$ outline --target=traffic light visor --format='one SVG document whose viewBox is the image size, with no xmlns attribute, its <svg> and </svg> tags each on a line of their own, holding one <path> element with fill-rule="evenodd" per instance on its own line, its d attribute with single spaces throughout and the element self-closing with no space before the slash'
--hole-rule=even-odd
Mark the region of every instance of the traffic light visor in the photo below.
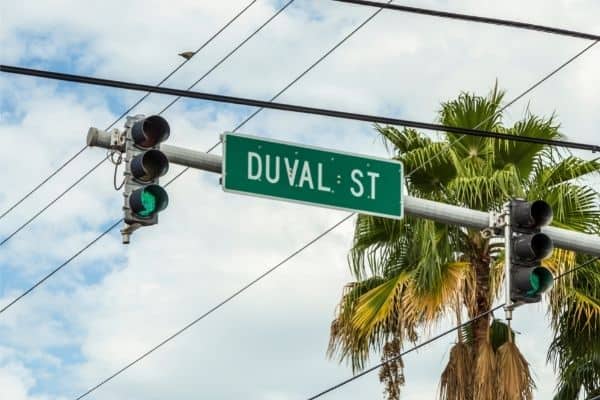
<svg viewBox="0 0 600 400">
<path fill-rule="evenodd" d="M 152 149 L 150 150 L 138 155 L 131 160 L 131 174 L 137 179 L 144 182 L 148 182 L 153 180 L 166 174 L 169 167 L 169 163 L 165 154 L 158 150 Z"/>
<path fill-rule="evenodd" d="M 542 200 L 538 200 L 531 202 L 520 200 L 512 200 L 511 205 L 511 223 L 517 228 L 532 228 L 536 229 L 550 224 L 553 218 L 553 212 L 549 204 Z"/>
<path fill-rule="evenodd" d="M 553 218 L 553 213 L 552 209 L 549 204 L 542 200 L 537 200 L 531 203 L 531 217 L 534 222 L 535 226 L 542 227 L 540 226 L 545 226 L 551 223 Z"/>
<path fill-rule="evenodd" d="M 543 233 L 536 233 L 517 237 L 514 241 L 514 257 L 524 260 L 531 261 L 541 260 L 546 258 L 551 255 L 554 248 L 553 241 L 549 236 Z"/>
<path fill-rule="evenodd" d="M 168 204 L 168 196 L 165 190 L 158 185 L 149 185 L 132 192 L 129 201 L 132 212 L 143 218 L 148 218 L 165 209 Z"/>
<path fill-rule="evenodd" d="M 166 140 L 170 134 L 170 128 L 168 122 L 163 118 L 157 115 L 154 115 L 134 123 L 132 127 L 132 136 L 136 145 L 143 148 L 150 148 Z"/>
<path fill-rule="evenodd" d="M 540 294 L 545 292 L 550 289 L 553 285 L 553 275 L 547 268 L 543 267 L 536 267 L 532 272 L 530 276 L 530 283 L 531 289 L 527 293 L 527 295 L 531 296 Z"/>
</svg>

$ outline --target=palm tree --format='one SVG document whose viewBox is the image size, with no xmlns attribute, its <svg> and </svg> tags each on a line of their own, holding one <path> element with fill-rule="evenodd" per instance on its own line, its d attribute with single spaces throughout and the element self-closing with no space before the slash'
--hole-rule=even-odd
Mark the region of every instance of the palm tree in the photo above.
<svg viewBox="0 0 600 400">
<path fill-rule="evenodd" d="M 417 342 L 421 334 L 449 315 L 459 323 L 485 312 L 500 295 L 503 277 L 502 260 L 491 259 L 489 242 L 476 230 L 447 225 L 408 216 L 400 221 L 359 214 L 356 222 L 354 240 L 348 259 L 355 281 L 346 285 L 332 325 L 328 355 L 350 363 L 354 371 L 362 369 L 372 353 L 378 353 L 386 360 L 398 355 L 406 344 Z M 443 140 L 434 140 L 413 129 L 399 129 L 389 126 L 376 126 L 385 144 L 405 166 L 407 192 L 415 196 L 485 211 L 501 209 L 502 204 L 510 198 L 544 199 L 553 207 L 555 226 L 585 232 L 598 232 L 600 210 L 598 193 L 581 182 L 581 177 L 600 172 L 600 161 L 586 161 L 548 146 L 475 137 L 462 137 L 448 133 Z M 547 357 L 559 371 L 556 400 L 576 399 L 582 389 L 589 395 L 600 389 L 600 275 L 600 262 L 559 278 L 547 299 L 551 325 L 555 335 Z M 534 385 L 528 365 L 516 346 L 509 326 L 487 315 L 459 331 L 440 382 L 440 400 L 530 399 Z M 503 126 L 501 106 L 504 94 L 495 87 L 486 98 L 463 92 L 457 99 L 442 103 L 438 118 L 442 124 L 548 139 L 562 138 L 554 116 L 543 118 L 528 113 L 511 127 Z M 389 400 L 398 399 L 400 386 L 404 383 L 402 359 L 383 367 L 379 374 Z M 586 260 L 584 256 L 557 249 L 545 264 L 557 275 Z"/>
</svg>

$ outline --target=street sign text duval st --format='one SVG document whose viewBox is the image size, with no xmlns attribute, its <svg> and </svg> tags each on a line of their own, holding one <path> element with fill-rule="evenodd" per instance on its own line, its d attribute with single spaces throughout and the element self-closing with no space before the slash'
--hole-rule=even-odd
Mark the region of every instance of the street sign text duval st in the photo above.
<svg viewBox="0 0 600 400">
<path fill-rule="evenodd" d="M 342 209 L 368 214 L 399 219 L 403 217 L 402 192 L 403 170 L 401 162 L 380 158 L 368 157 L 278 141 L 231 133 L 225 133 L 222 137 L 224 149 L 223 156 L 223 176 L 222 183 L 225 191 L 247 194 Z"/>
</svg>

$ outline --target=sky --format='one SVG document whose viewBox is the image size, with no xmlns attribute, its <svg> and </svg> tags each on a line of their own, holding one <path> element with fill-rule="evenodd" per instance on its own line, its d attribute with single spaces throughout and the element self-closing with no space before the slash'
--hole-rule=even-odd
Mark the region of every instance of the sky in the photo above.
<svg viewBox="0 0 600 400">
<path fill-rule="evenodd" d="M 117 229 L 102 238 L 41 286 L 0 315 L 0 398 L 15 400 L 74 399 L 140 355 L 346 216 L 347 212 L 222 192 L 215 174 L 190 169 L 168 188 L 170 203 L 157 225 L 134 232 L 131 244 L 123 246 Z M 344 285 L 352 280 L 346 258 L 353 234 L 353 219 L 337 228 L 253 287 L 132 368 L 92 393 L 88 399 L 209 399 L 302 400 L 352 375 L 349 366 L 326 358 L 330 324 Z M 282 102 L 433 122 L 440 104 L 466 90 L 485 95 L 497 81 L 511 99 L 588 45 L 590 41 L 494 26 L 383 11 L 278 99 Z M 179 52 L 197 49 L 249 1 L 105 1 L 101 2 L 0 0 L 0 63 L 151 84 L 157 83 L 181 62 Z M 0 77 L 0 177 L 0 213 L 9 207 L 83 146 L 89 127 L 105 128 L 142 95 L 137 92 L 65 83 L 2 73 Z M 375 10 L 326 0 L 297 0 L 197 86 L 196 90 L 268 100 L 370 15 Z M 5 304 L 66 260 L 121 217 L 122 196 L 113 189 L 113 165 L 104 164 L 0 248 L 0 307 Z M 590 51 L 505 111 L 506 124 L 516 121 L 528 110 L 546 117 L 555 113 L 567 140 L 598 144 L 600 47 Z M 390 156 L 369 123 L 265 110 L 243 127 L 242 133 L 374 156 Z M 600 34 L 600 2 L 590 0 L 425 1 L 403 1 L 403 4 L 517 20 Z M 171 126 L 170 144 L 206 151 L 255 109 L 183 98 L 163 114 Z M 280 1 L 260 0 L 169 80 L 168 87 L 187 88 L 284 4 Z M 515 312 L 517 339 L 532 368 L 537 385 L 536 398 L 551 398 L 556 381 L 544 358 L 551 334 L 543 305 L 530 305 Z M 104 149 L 90 148 L 0 222 L 0 238 L 4 238 L 107 155 Z M 439 378 L 455 336 L 451 335 L 405 357 L 407 381 L 402 399 L 436 399 Z M 323 397 L 331 399 L 380 398 L 382 390 L 375 372 Z M 158 112 L 173 98 L 153 94 L 132 112 L 149 115 Z M 446 320 L 421 336 L 423 340 L 451 326 Z M 165 182 L 182 169 L 173 164 Z M 576 152 L 587 160 L 595 155 Z"/>
</svg>

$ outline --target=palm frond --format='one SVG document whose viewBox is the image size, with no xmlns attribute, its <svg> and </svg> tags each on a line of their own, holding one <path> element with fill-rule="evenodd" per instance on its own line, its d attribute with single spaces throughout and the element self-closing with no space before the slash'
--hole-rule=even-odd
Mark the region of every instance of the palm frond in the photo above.
<svg viewBox="0 0 600 400">
<path fill-rule="evenodd" d="M 409 273 L 404 272 L 374 288 L 364 294 L 359 298 L 355 312 L 352 319 L 352 323 L 360 336 L 367 336 L 374 330 L 375 326 L 379 325 L 388 321 L 396 315 L 406 311 L 401 309 L 400 299 L 403 291 L 407 286 L 410 277 Z"/>
<path fill-rule="evenodd" d="M 414 150 L 429 146 L 433 142 L 427 136 L 423 135 L 414 129 L 408 128 L 404 128 L 400 130 L 393 126 L 387 126 L 375 125 L 375 129 L 379 132 L 384 140 L 384 144 L 388 150 L 390 150 L 388 146 L 391 145 L 394 147 L 394 152 L 400 155 Z"/>
<path fill-rule="evenodd" d="M 426 194 L 429 196 L 434 192 L 439 191 L 441 186 L 445 185 L 455 177 L 457 173 L 456 168 L 460 168 L 460 164 L 453 159 L 452 151 L 449 151 L 448 144 L 444 142 L 431 142 L 428 145 L 410 150 L 399 154 L 396 158 L 403 163 L 407 184 L 410 191 L 416 194 Z"/>
<path fill-rule="evenodd" d="M 544 154 L 544 146 L 531 143 L 525 143 L 508 140 L 493 140 L 494 155 L 493 162 L 494 168 L 501 169 L 508 165 L 512 165 L 516 167 L 520 177 L 524 180 L 529 176 L 533 169 L 534 164 L 537 158 Z M 558 130 L 558 125 L 554 122 L 554 118 L 545 119 L 529 114 L 522 120 L 517 122 L 513 127 L 502 129 L 502 133 L 517 136 L 524 136 L 552 140 L 562 137 Z"/>
<path fill-rule="evenodd" d="M 582 389 L 585 393 L 584 399 L 590 399 L 600 394 L 600 377 L 598 371 L 600 371 L 600 353 L 596 352 L 587 354 L 569 364 L 559 372 L 560 381 L 557 385 L 557 393 L 553 400 L 570 400 L 578 398 Z"/>
<path fill-rule="evenodd" d="M 600 163 L 598 159 L 590 160 L 585 160 L 572 156 L 570 156 L 547 168 L 543 171 L 538 184 L 542 187 L 550 187 L 581 178 L 587 175 L 595 173 L 600 173 Z"/>
<path fill-rule="evenodd" d="M 439 397 L 440 400 L 472 400 L 472 385 L 471 381 L 472 377 L 472 356 L 470 348 L 467 344 L 459 342 L 454 345 L 450 352 L 449 360 L 441 376 L 440 382 Z"/>
<path fill-rule="evenodd" d="M 571 395 L 579 393 L 583 389 L 589 393 L 600 386 L 600 321 L 600 275 L 597 271 L 600 267 L 600 263 L 596 262 L 574 272 L 559 280 L 558 285 L 562 285 L 559 292 L 555 294 L 556 289 L 552 290 L 550 308 L 552 325 L 555 335 L 548 352 L 547 359 L 553 363 L 554 367 L 559 373 L 557 399 L 568 399 Z M 584 262 L 587 258 L 579 256 L 576 261 Z M 561 281 L 568 277 L 567 283 Z"/>
<path fill-rule="evenodd" d="M 600 208 L 598 202 L 598 194 L 591 188 L 584 186 L 579 186 L 566 182 L 546 189 L 546 190 L 539 192 L 532 191 L 528 193 L 528 198 L 543 198 L 552 207 L 554 214 L 553 225 L 561 228 L 585 232 L 590 232 L 597 227 L 597 222 L 600 217 Z"/>
<path fill-rule="evenodd" d="M 456 295 L 470 317 L 485 312 L 502 287 L 503 271 L 500 260 L 490 261 L 488 244 L 476 230 L 453 228 L 409 216 L 401 221 L 361 215 L 357 218 L 353 245 L 347 259 L 357 281 L 346 289 L 332 325 L 329 353 L 351 362 L 354 370 L 362 368 L 369 355 L 392 341 L 416 340 L 418 329 L 427 328 L 449 312 L 455 312 Z M 432 140 L 417 130 L 375 125 L 379 135 L 395 158 L 404 162 L 408 191 L 414 196 L 487 211 L 499 209 L 501 204 L 511 197 L 546 200 L 554 210 L 554 226 L 577 231 L 600 234 L 600 196 L 596 190 L 583 184 L 580 178 L 600 172 L 600 160 L 586 161 L 544 145 L 446 134 L 446 140 Z M 600 264 L 594 268 L 583 268 L 559 280 L 549 295 L 551 325 L 555 335 L 548 357 L 559 372 L 559 393 L 590 392 L 600 369 L 590 369 L 594 363 L 585 357 L 588 352 L 599 352 L 600 320 Z M 513 344 L 507 325 L 486 319 L 459 331 L 459 343 L 469 346 L 473 355 L 474 373 L 468 393 L 474 399 L 498 398 L 498 389 L 505 382 L 514 382 L 515 391 L 505 390 L 504 398 L 527 399 L 532 387 L 527 364 Z M 455 99 L 441 104 L 439 119 L 443 124 L 553 140 L 562 137 L 556 117 L 537 117 L 528 111 L 523 118 L 512 126 L 503 126 L 501 108 L 504 93 L 496 85 L 487 97 L 463 92 Z M 586 258 L 558 249 L 545 264 L 557 275 Z M 458 363 L 455 354 L 443 378 L 440 394 L 448 398 L 462 396 L 466 393 L 452 392 Z M 499 365 L 508 365 L 505 371 L 496 370 L 496 351 Z M 567 382 L 571 375 L 576 383 Z"/>
<path fill-rule="evenodd" d="M 408 217 L 401 221 L 390 219 L 359 214 L 356 221 L 353 246 L 349 254 L 349 263 L 352 271 L 358 279 L 363 279 L 368 276 L 369 272 L 374 275 L 386 275 L 385 269 L 394 266 L 398 269 L 401 265 L 405 264 L 407 241 L 411 234 L 411 223 L 412 219 Z"/>
<path fill-rule="evenodd" d="M 489 342 L 482 342 L 476 350 L 475 361 L 475 367 L 473 371 L 473 399 L 492 399 L 496 398 L 497 391 L 496 382 L 496 356 L 491 345 Z"/>
<path fill-rule="evenodd" d="M 471 208 L 483 210 L 496 209 L 502 204 L 504 200 L 512 196 L 523 197 L 523 193 L 515 193 L 515 189 L 520 187 L 518 176 L 515 169 L 510 166 L 504 169 L 494 171 L 488 175 L 461 176 L 453 180 L 447 186 L 447 188 L 453 198 L 460 204 Z"/>
<path fill-rule="evenodd" d="M 528 363 L 523 356 L 517 347 L 514 342 L 509 341 L 500 346 L 497 352 L 497 386 L 498 392 L 497 396 L 491 397 L 500 400 L 531 400 L 533 397 L 533 391 L 535 388 L 535 384 L 532 378 Z"/>
<path fill-rule="evenodd" d="M 384 278 L 378 277 L 373 277 L 363 281 L 350 283 L 344 287 L 342 298 L 336 310 L 336 316 L 331 325 L 330 338 L 327 354 L 330 358 L 337 357 L 341 361 L 347 360 L 351 363 L 353 370 L 361 369 L 368 358 L 371 347 L 384 341 L 387 334 L 381 332 L 373 333 L 373 336 L 380 334 L 379 340 L 373 340 L 369 341 L 358 335 L 352 323 L 352 320 L 358 299 L 365 293 L 385 282 Z"/>
</svg>

